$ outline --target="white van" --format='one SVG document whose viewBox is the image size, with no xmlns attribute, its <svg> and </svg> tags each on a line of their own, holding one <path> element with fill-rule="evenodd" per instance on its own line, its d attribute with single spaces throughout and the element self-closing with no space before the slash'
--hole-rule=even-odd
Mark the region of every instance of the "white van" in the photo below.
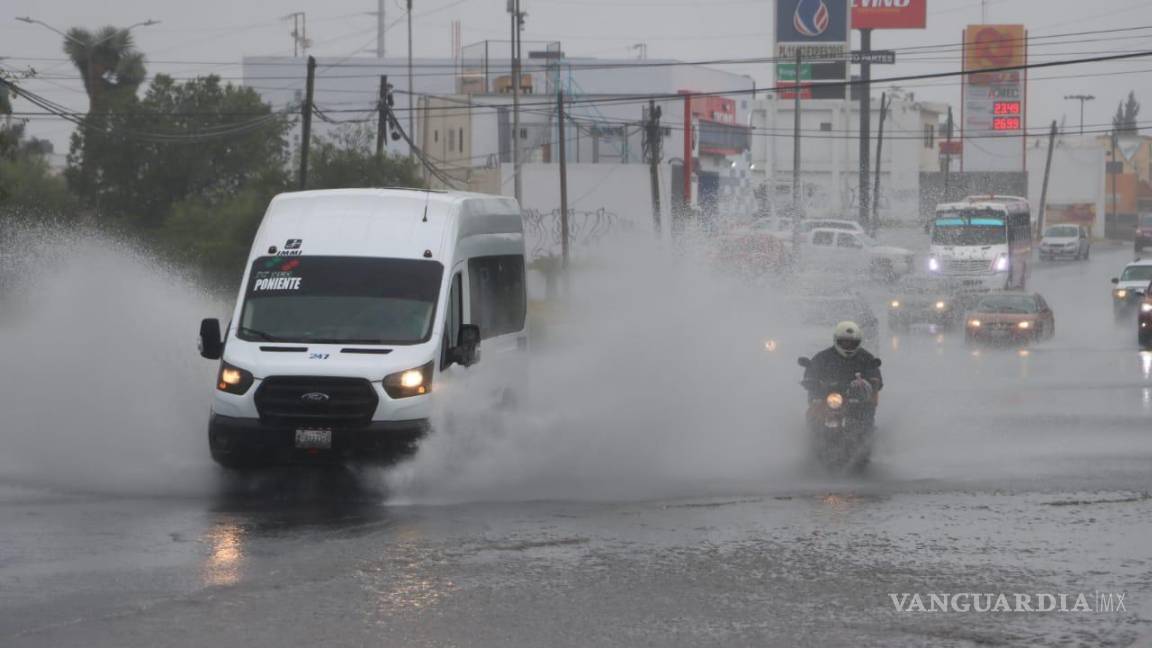
<svg viewBox="0 0 1152 648">
<path fill-rule="evenodd" d="M 300 460 L 387 461 L 410 449 L 428 430 L 433 401 L 446 385 L 479 360 L 482 339 L 485 365 L 521 361 L 527 348 L 523 223 L 514 199 L 483 195 L 400 189 L 346 189 L 281 194 L 272 200 L 254 239 L 232 319 L 222 336 L 218 319 L 205 319 L 201 325 L 200 355 L 220 361 L 208 433 L 212 457 L 225 468 Z"/>
<path fill-rule="evenodd" d="M 938 204 L 932 226 L 928 268 L 931 273 L 954 280 L 962 290 L 974 292 L 1010 289 L 1024 289 L 1031 270 L 1032 232 L 1029 202 L 1023 197 L 982 195 L 968 197 L 962 202 Z"/>
</svg>

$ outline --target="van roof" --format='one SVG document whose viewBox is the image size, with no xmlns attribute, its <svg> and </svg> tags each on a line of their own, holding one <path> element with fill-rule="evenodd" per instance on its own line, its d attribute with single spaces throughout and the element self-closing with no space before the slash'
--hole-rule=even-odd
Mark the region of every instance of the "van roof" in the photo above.
<svg viewBox="0 0 1152 648">
<path fill-rule="evenodd" d="M 517 212 L 516 205 L 513 199 L 497 195 L 456 191 L 428 190 L 416 188 L 346 188 L 340 189 L 306 190 L 279 194 L 274 200 L 316 199 L 329 196 L 350 197 L 410 198 L 419 197 L 431 203 L 453 205 L 469 200 L 495 201 Z"/>
</svg>

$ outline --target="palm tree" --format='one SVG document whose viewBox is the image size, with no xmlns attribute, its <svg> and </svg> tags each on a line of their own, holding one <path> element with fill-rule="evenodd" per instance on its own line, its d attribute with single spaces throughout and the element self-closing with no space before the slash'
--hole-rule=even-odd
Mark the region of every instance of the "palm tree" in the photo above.
<svg viewBox="0 0 1152 648">
<path fill-rule="evenodd" d="M 146 77 L 144 54 L 136 50 L 130 30 L 107 26 L 94 33 L 82 28 L 71 28 L 65 36 L 64 50 L 80 73 L 90 101 L 89 112 L 104 112 L 117 97 L 133 96 Z"/>
</svg>

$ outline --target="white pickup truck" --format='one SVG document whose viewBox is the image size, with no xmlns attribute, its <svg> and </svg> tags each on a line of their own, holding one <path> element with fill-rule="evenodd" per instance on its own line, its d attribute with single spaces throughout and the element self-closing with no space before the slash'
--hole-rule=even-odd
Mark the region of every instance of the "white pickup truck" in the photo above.
<svg viewBox="0 0 1152 648">
<path fill-rule="evenodd" d="M 859 275 L 867 274 L 877 280 L 892 281 L 913 271 L 915 256 L 913 252 L 904 248 L 880 245 L 873 239 L 857 232 L 828 228 L 815 228 L 806 235 L 803 242 L 802 261 L 805 268 L 813 271 Z"/>
</svg>

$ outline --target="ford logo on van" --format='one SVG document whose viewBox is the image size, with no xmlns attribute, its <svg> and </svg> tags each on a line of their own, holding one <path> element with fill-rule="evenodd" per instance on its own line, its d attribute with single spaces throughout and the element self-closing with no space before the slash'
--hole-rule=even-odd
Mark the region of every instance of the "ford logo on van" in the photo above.
<svg viewBox="0 0 1152 648">
<path fill-rule="evenodd" d="M 300 400 L 310 402 L 324 402 L 330 400 L 330 396 L 328 394 L 320 392 L 311 392 L 300 395 Z"/>
</svg>

